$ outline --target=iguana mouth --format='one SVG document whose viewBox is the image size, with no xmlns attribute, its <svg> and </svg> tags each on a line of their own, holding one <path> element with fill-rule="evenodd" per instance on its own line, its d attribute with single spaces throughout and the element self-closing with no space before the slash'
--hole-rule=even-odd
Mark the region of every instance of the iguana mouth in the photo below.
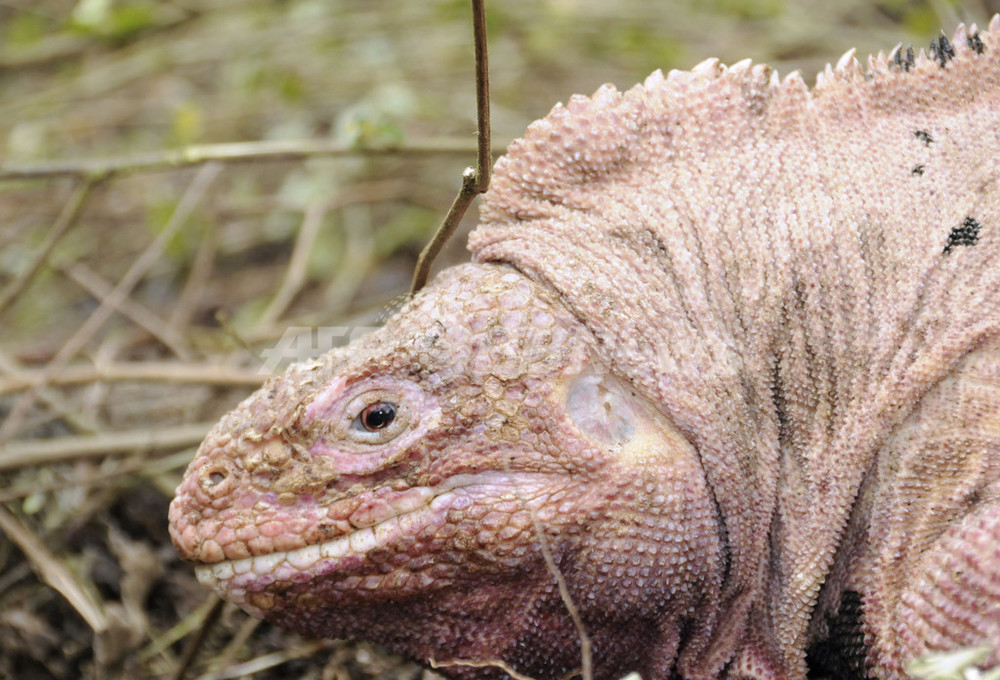
<svg viewBox="0 0 1000 680">
<path fill-rule="evenodd" d="M 311 545 L 288 551 L 281 551 L 196 567 L 196 575 L 199 582 L 223 597 L 263 617 L 265 611 L 246 600 L 248 593 L 261 592 L 276 583 L 299 583 L 308 581 L 318 576 L 363 565 L 366 555 L 376 547 L 388 545 L 411 532 L 432 525 L 436 516 L 440 516 L 443 522 L 445 512 L 436 512 L 431 502 L 383 521 L 373 526 L 355 530 L 351 533 L 323 543 Z"/>
<path fill-rule="evenodd" d="M 551 520 L 552 474 L 488 471 L 453 475 L 436 487 L 414 487 L 392 499 L 371 526 L 363 526 L 331 540 L 285 551 L 280 551 L 197 566 L 195 570 L 200 583 L 258 616 L 264 616 L 265 611 L 247 600 L 255 593 L 262 593 L 275 585 L 306 583 L 316 578 L 341 572 L 345 575 L 363 573 L 374 582 L 389 575 L 364 568 L 376 565 L 369 557 L 376 550 L 389 549 L 402 543 L 402 539 L 421 537 L 429 541 L 446 539 L 455 532 L 442 529 L 456 521 L 455 513 L 466 513 L 477 522 L 476 516 L 494 515 L 494 524 L 516 525 L 520 533 L 535 521 Z M 421 560 L 421 554 L 397 548 L 397 553 L 413 560 Z M 420 571 L 413 570 L 410 562 L 407 576 L 420 580 Z M 523 516 L 515 523 L 515 515 Z"/>
</svg>

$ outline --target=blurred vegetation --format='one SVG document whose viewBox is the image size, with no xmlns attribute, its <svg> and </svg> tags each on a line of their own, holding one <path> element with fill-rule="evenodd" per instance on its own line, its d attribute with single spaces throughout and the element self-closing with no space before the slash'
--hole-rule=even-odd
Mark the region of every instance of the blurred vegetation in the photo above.
<svg viewBox="0 0 1000 680">
<path fill-rule="evenodd" d="M 165 506 L 197 441 L 127 439 L 146 432 L 162 436 L 218 417 L 259 381 L 258 350 L 272 346 L 288 327 L 341 323 L 370 325 L 407 286 L 416 254 L 447 209 L 465 166 L 474 163 L 475 114 L 469 10 L 466 0 L 7 0 L 0 7 L 0 172 L 33 171 L 0 184 L 0 414 L 23 410 L 15 437 L 0 449 L 0 511 L 48 548 L 34 554 L 0 521 L 0 678 L 170 677 L 179 665 L 184 643 L 208 611 L 204 594 L 174 555 L 166 535 Z M 502 146 L 557 102 L 610 81 L 625 89 L 655 69 L 687 68 L 712 55 L 729 64 L 745 57 L 812 75 L 853 45 L 861 55 L 908 41 L 925 46 L 941 27 L 988 20 L 1000 1 L 638 0 L 510 0 L 488 3 L 494 137 Z M 364 645 L 308 644 L 227 609 L 188 675 L 272 653 L 285 654 L 255 677 L 416 677 L 420 672 Z M 133 166 L 108 177 L 39 172 L 51 163 L 77 165 L 208 144 L 294 140 L 359 149 L 357 153 L 221 164 L 217 168 Z M 79 608 L 36 576 L 45 560 L 58 562 L 81 594 L 103 612 L 106 627 L 96 633 Z M 151 260 L 117 306 L 109 293 L 147 253 Z M 423 145 L 419 154 L 364 153 L 367 146 Z M 61 221 L 67 230 L 44 258 L 39 255 Z M 93 330 L 85 327 L 103 307 L 118 309 Z M 159 254 L 150 248 L 166 228 L 173 230 Z M 37 387 L 26 411 L 24 397 L 43 376 L 53 385 Z M 452 261 L 464 257 L 460 236 L 447 256 Z"/>
</svg>

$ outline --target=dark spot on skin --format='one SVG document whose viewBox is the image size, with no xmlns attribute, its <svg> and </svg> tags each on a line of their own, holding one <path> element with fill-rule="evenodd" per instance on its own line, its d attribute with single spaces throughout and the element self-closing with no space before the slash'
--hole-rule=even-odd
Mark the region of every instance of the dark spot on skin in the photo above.
<svg viewBox="0 0 1000 680">
<path fill-rule="evenodd" d="M 932 136 L 929 131 L 925 130 L 914 130 L 914 136 L 923 142 L 926 146 L 930 146 L 930 145 L 934 140 Z"/>
<path fill-rule="evenodd" d="M 270 470 L 264 470 L 262 469 L 254 471 L 251 480 L 256 487 L 260 489 L 268 489 L 273 485 L 275 477 Z"/>
<path fill-rule="evenodd" d="M 980 223 L 971 216 L 967 216 L 961 225 L 952 228 L 949 234 L 947 243 L 944 248 L 944 254 L 948 254 L 956 246 L 972 246 L 977 242 L 979 234 Z"/>
<path fill-rule="evenodd" d="M 824 677 L 862 680 L 868 678 L 865 667 L 865 660 L 867 652 L 862 625 L 863 615 L 863 603 L 861 595 L 855 591 L 848 590 L 843 593 L 837 612 L 834 616 L 826 616 L 830 636 L 814 643 L 807 649 L 807 662 L 811 677 Z"/>
<path fill-rule="evenodd" d="M 786 433 L 788 429 L 787 402 L 784 385 L 781 379 L 780 368 L 778 362 L 775 362 L 772 371 L 771 387 L 772 391 L 772 399 L 780 430 L 782 434 Z"/>
<path fill-rule="evenodd" d="M 931 41 L 930 47 L 931 55 L 935 58 L 943 69 L 949 61 L 954 58 L 954 49 L 947 37 L 942 33 L 940 37 Z"/>
<path fill-rule="evenodd" d="M 976 507 L 979 503 L 981 501 L 982 495 L 979 489 L 973 489 L 968 493 L 964 499 L 967 507 L 972 508 Z"/>
<path fill-rule="evenodd" d="M 977 54 L 982 54 L 985 50 L 985 46 L 980 37 L 978 31 L 967 36 L 966 43 L 967 41 L 967 46 Z"/>
<path fill-rule="evenodd" d="M 912 45 L 906 48 L 905 53 L 901 45 L 897 50 L 896 50 L 891 64 L 898 70 L 906 71 L 908 72 L 915 62 L 915 55 Z"/>
<path fill-rule="evenodd" d="M 652 229 L 646 227 L 643 231 L 643 235 L 645 239 L 658 255 L 666 254 L 668 249 L 658 234 Z"/>
<path fill-rule="evenodd" d="M 911 169 L 911 175 L 924 175 L 925 166 L 921 164 L 918 164 Z"/>
<path fill-rule="evenodd" d="M 435 323 L 436 330 L 433 332 L 428 334 L 429 340 L 430 338 L 429 347 L 434 346 L 438 339 L 445 333 L 446 329 L 443 323 L 439 319 Z"/>
</svg>

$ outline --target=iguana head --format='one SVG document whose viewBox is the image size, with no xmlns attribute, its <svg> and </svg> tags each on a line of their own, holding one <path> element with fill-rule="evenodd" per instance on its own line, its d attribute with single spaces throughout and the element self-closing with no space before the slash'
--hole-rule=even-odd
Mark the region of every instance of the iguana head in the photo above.
<svg viewBox="0 0 1000 680">
<path fill-rule="evenodd" d="M 579 635 L 570 610 L 579 616 L 603 658 L 630 659 L 641 670 L 650 670 L 649 646 L 665 650 L 667 665 L 718 592 L 722 559 L 719 522 L 694 450 L 663 414 L 604 362 L 594 338 L 551 292 L 507 266 L 483 264 L 451 269 L 369 337 L 277 376 L 222 420 L 207 437 L 170 506 L 171 533 L 182 556 L 197 563 L 199 580 L 252 613 L 311 636 L 363 638 L 380 642 L 421 660 L 498 662 L 524 673 L 555 677 L 580 666 Z"/>
</svg>

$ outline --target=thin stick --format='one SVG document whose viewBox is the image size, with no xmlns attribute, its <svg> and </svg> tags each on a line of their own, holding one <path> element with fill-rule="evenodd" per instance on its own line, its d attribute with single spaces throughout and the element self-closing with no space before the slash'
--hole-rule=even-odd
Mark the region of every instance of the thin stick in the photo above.
<svg viewBox="0 0 1000 680">
<path fill-rule="evenodd" d="M 486 191 L 489 185 L 492 161 L 490 137 L 489 95 L 486 25 L 484 0 L 472 0 L 476 75 L 477 113 L 477 129 L 478 137 L 476 169 L 468 168 L 464 171 L 460 190 L 440 227 L 420 254 L 415 269 L 410 291 L 412 296 L 426 284 L 433 263 L 443 247 L 453 234 L 475 196 Z"/>
<path fill-rule="evenodd" d="M 19 399 L 0 428 L 0 444 L 5 443 L 19 431 L 38 394 L 47 384 L 49 379 L 59 371 L 81 351 L 114 312 L 116 308 L 139 282 L 160 257 L 171 239 L 188 218 L 205 194 L 210 184 L 222 169 L 222 165 L 213 163 L 200 169 L 185 192 L 167 224 L 128 270 L 108 296 L 102 300 L 100 305 L 87 320 L 60 349 L 41 375 L 39 381 Z"/>
<path fill-rule="evenodd" d="M 201 236 L 196 253 L 183 289 L 178 297 L 167 323 L 168 327 L 173 334 L 182 337 L 196 312 L 203 292 L 215 266 L 215 257 L 218 246 L 218 233 L 213 221 L 208 221 L 205 232 Z"/>
<path fill-rule="evenodd" d="M 256 388 L 261 386 L 268 376 L 258 368 L 230 367 L 213 362 L 141 361 L 104 362 L 99 365 L 87 364 L 71 364 L 49 379 L 48 384 L 54 386 L 78 385 L 96 382 L 146 382 L 180 384 L 196 384 Z M 30 388 L 40 380 L 45 369 L 14 368 L 5 362 L 5 357 L 0 353 L 0 369 L 12 371 L 10 375 L 0 377 L 0 396 Z"/>
<path fill-rule="evenodd" d="M 173 449 L 196 446 L 202 440 L 215 423 L 204 422 L 191 424 L 169 426 L 158 429 L 145 428 L 93 435 L 71 436 L 52 439 L 35 439 L 7 444 L 0 451 L 0 471 L 70 461 L 87 458 L 96 458 L 136 450 L 147 451 L 161 449 Z"/>
<path fill-rule="evenodd" d="M 476 70 L 477 120 L 477 154 L 476 189 L 479 194 L 486 191 L 490 182 L 492 164 L 490 111 L 489 100 L 488 58 L 485 7 L 483 0 L 472 0 L 474 28 L 474 42 Z"/>
<path fill-rule="evenodd" d="M 279 288 L 258 321 L 259 324 L 271 324 L 279 319 L 305 284 L 307 278 L 308 260 L 313 251 L 327 212 L 327 200 L 315 198 L 305 208 L 304 215 L 290 260 L 283 279 Z"/>
<path fill-rule="evenodd" d="M 183 337 L 177 334 L 154 313 L 143 305 L 125 296 L 118 304 L 111 303 L 117 311 L 142 327 L 174 353 L 179 359 L 187 361 L 191 359 L 191 354 Z M 59 270 L 78 285 L 98 300 L 110 299 L 113 289 L 101 276 L 82 263 L 74 263 L 66 265 L 59 265 Z"/>
<path fill-rule="evenodd" d="M 213 594 L 214 601 L 207 611 L 201 624 L 198 628 L 193 637 L 188 638 L 178 666 L 173 676 L 173 680 L 182 680 L 187 674 L 188 669 L 193 665 L 198 653 L 203 645 L 208 633 L 218 621 L 223 611 L 225 600 Z"/>
<path fill-rule="evenodd" d="M 0 316 L 25 289 L 49 257 L 52 251 L 61 238 L 74 226 L 91 191 L 98 182 L 91 176 L 78 182 L 73 193 L 67 202 L 47 236 L 45 241 L 30 263 L 0 292 Z"/>
<path fill-rule="evenodd" d="M 90 596 L 87 590 L 64 565 L 45 545 L 43 541 L 14 515 L 4 507 L 0 505 L 0 530 L 15 544 L 21 549 L 37 576 L 63 596 L 81 616 L 95 633 L 103 632 L 107 627 L 107 619 L 101 605 Z"/>
<path fill-rule="evenodd" d="M 316 157 L 346 157 L 383 155 L 406 156 L 447 155 L 468 154 L 474 146 L 465 138 L 439 137 L 407 142 L 367 146 L 354 143 L 319 139 L 282 140 L 194 145 L 179 149 L 158 151 L 106 159 L 59 160 L 49 162 L 25 164 L 0 164 L 0 181 L 69 177 L 87 179 L 95 177 L 103 179 L 118 175 L 174 169 L 216 161 L 230 163 L 265 161 L 293 161 Z M 504 148 L 498 148 L 500 154 Z"/>
<path fill-rule="evenodd" d="M 578 609 L 573 601 L 564 577 L 555 562 L 547 538 L 543 532 L 543 527 L 533 508 L 529 508 L 535 532 L 539 540 L 538 544 L 545 563 L 548 570 L 556 581 L 561 599 L 576 628 L 581 648 L 581 674 L 582 680 L 593 680 L 591 643 Z"/>
</svg>

